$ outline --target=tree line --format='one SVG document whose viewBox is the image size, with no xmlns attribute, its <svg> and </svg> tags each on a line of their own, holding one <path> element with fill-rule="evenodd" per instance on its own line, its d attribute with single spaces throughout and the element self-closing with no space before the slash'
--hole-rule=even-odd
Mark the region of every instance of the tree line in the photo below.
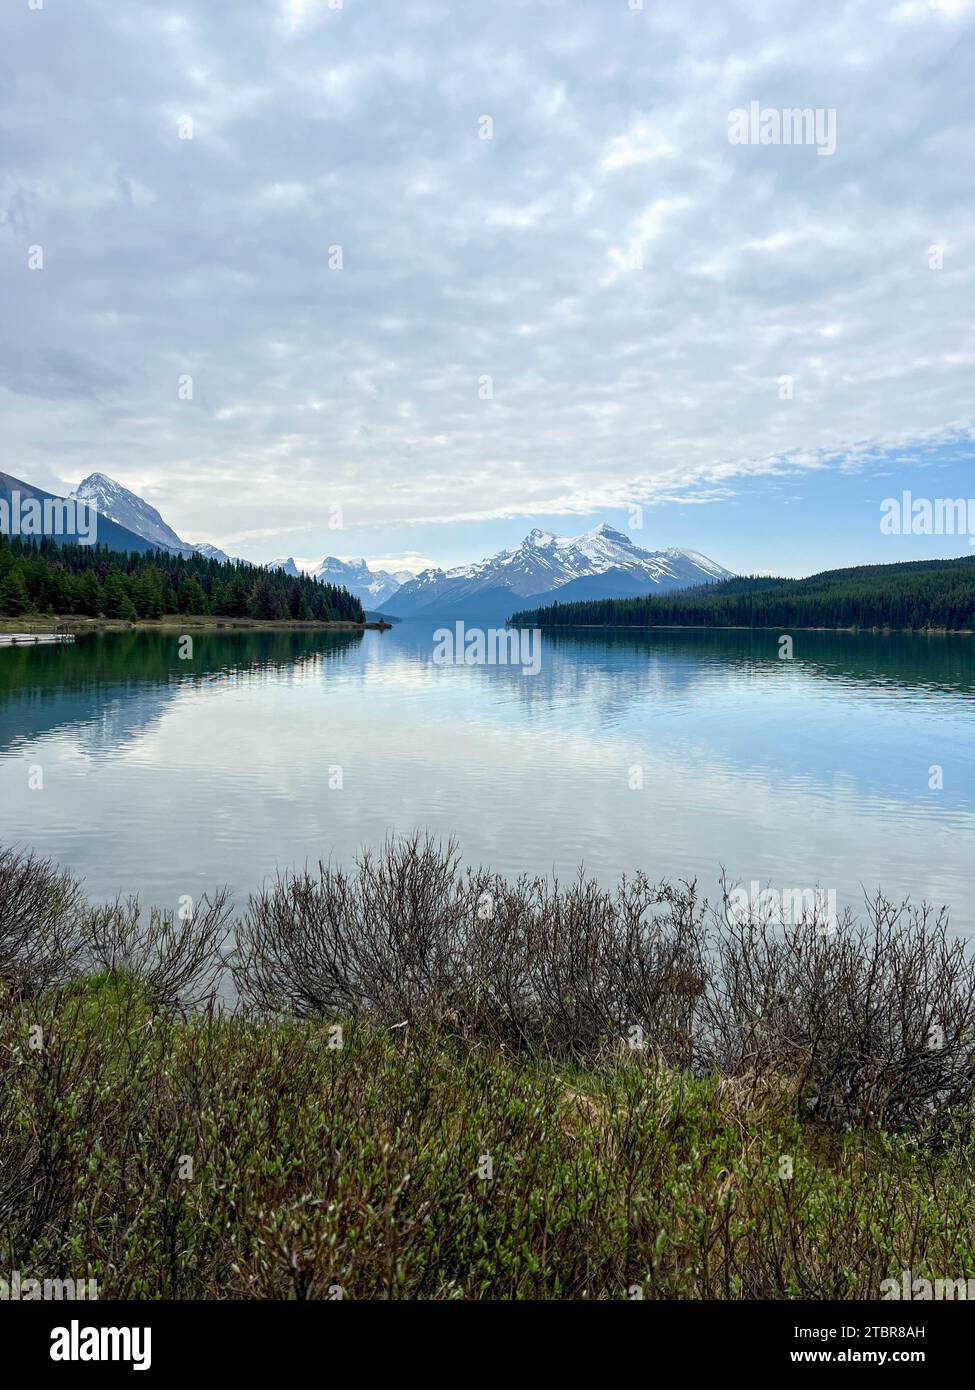
<svg viewBox="0 0 975 1390">
<path fill-rule="evenodd" d="M 51 538 L 25 538 L 0 535 L 0 616 L 48 614 L 129 619 L 152 619 L 171 614 L 211 615 L 269 620 L 365 621 L 361 601 L 343 588 L 321 584 L 307 576 L 295 577 L 237 561 L 223 562 L 197 555 L 188 557 L 163 551 L 140 553 L 111 551 L 105 547 L 56 542 Z"/>
<path fill-rule="evenodd" d="M 911 562 L 828 571 L 800 581 L 762 576 L 744 577 L 656 596 L 581 601 L 522 610 L 508 620 L 514 626 L 607 626 L 626 627 L 693 626 L 868 628 L 975 630 L 975 556 L 955 560 Z"/>
</svg>

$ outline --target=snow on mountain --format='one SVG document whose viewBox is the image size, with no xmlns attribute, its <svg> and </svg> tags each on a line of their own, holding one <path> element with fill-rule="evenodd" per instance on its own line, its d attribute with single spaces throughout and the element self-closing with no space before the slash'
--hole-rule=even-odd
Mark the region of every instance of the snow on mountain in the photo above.
<svg viewBox="0 0 975 1390">
<path fill-rule="evenodd" d="M 164 520 L 158 511 L 143 499 L 113 479 L 99 472 L 94 472 L 82 481 L 70 496 L 89 505 L 102 516 L 124 527 L 158 548 L 188 557 L 194 553 L 223 562 L 228 562 L 231 558 L 223 551 L 209 543 L 191 544 L 183 541 Z"/>
<path fill-rule="evenodd" d="M 208 543 L 199 543 L 192 548 L 205 559 L 211 559 L 223 563 L 231 563 L 231 557 L 224 551 Z"/>
<path fill-rule="evenodd" d="M 635 592 L 663 592 L 728 577 L 731 573 L 698 552 L 674 547 L 650 552 L 637 547 L 631 537 L 604 523 L 576 538 L 562 537 L 536 528 L 514 549 L 506 550 L 477 564 L 447 569 L 428 569 L 398 589 L 389 610 L 399 616 L 469 605 L 490 591 L 495 602 L 503 602 L 506 595 L 520 598 L 551 593 L 573 582 L 606 574 L 606 597 L 610 597 L 615 582 L 622 597 Z"/>
<path fill-rule="evenodd" d="M 513 600 L 534 597 L 546 602 L 569 585 L 566 596 L 588 593 L 621 597 L 643 592 L 664 592 L 729 577 L 730 572 L 698 552 L 674 547 L 653 551 L 643 550 L 626 534 L 604 523 L 573 539 L 535 528 L 518 546 L 478 562 L 446 570 L 431 568 L 416 576 L 406 571 L 371 570 L 364 558 L 344 560 L 329 555 L 318 563 L 298 561 L 292 556 L 271 560 L 266 566 L 296 577 L 302 572 L 323 583 L 344 587 L 372 610 L 386 605 L 397 616 L 454 609 L 484 612 L 503 609 Z M 209 543 L 192 545 L 181 540 L 153 506 L 108 476 L 96 471 L 84 479 L 71 495 L 93 507 L 99 514 L 154 546 L 188 556 L 194 553 L 226 563 L 232 557 Z"/>
<path fill-rule="evenodd" d="M 94 508 L 100 514 L 132 531 L 161 548 L 182 553 L 188 549 L 176 533 L 163 519 L 158 511 L 144 500 L 101 472 L 94 472 L 84 479 L 70 495 Z"/>
<path fill-rule="evenodd" d="M 111 550 L 126 553 L 144 553 L 153 547 L 142 536 L 112 520 L 86 502 L 76 509 L 81 515 L 74 518 L 76 524 L 54 525 L 53 532 L 44 526 L 44 532 L 60 543 L 88 544 L 96 542 Z M 64 498 L 41 489 L 30 483 L 0 470 L 0 533 L 10 534 L 14 512 L 29 500 L 43 507 L 66 503 Z M 58 507 L 55 516 L 63 515 Z"/>
<path fill-rule="evenodd" d="M 329 556 L 317 563 L 288 557 L 271 560 L 267 564 L 268 569 L 281 569 L 294 576 L 302 573 L 322 583 L 345 588 L 364 604 L 372 608 L 382 604 L 406 582 L 413 579 L 412 573 L 404 571 L 393 573 L 381 570 L 372 571 L 363 557 L 345 561 L 333 556 Z"/>
<path fill-rule="evenodd" d="M 296 564 L 294 557 L 288 557 L 285 559 L 274 559 L 267 562 L 265 567 L 269 570 L 281 570 L 285 573 L 293 577 L 298 577 L 302 572 Z"/>
<path fill-rule="evenodd" d="M 671 548 L 663 553 L 669 556 L 673 555 L 697 567 L 708 579 L 723 580 L 732 577 L 731 573 L 699 552 L 692 550 Z"/>
<path fill-rule="evenodd" d="M 398 575 L 380 570 L 372 571 L 363 558 L 344 561 L 330 555 L 308 571 L 320 582 L 345 587 L 363 602 L 374 606 L 383 603 L 400 588 L 401 584 L 412 578 L 412 574 L 402 572 Z"/>
</svg>

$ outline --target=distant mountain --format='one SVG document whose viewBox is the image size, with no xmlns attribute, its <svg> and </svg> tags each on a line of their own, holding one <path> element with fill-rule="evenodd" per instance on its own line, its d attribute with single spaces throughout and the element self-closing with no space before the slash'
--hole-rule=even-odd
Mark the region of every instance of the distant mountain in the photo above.
<svg viewBox="0 0 975 1390">
<path fill-rule="evenodd" d="M 566 538 L 535 528 L 519 546 L 474 564 L 446 570 L 431 567 L 415 577 L 408 571 L 371 570 L 364 559 L 343 560 L 330 555 L 317 564 L 299 564 L 293 556 L 271 560 L 266 567 L 296 578 L 303 572 L 323 584 L 343 587 L 373 612 L 381 607 L 397 617 L 454 615 L 501 621 L 530 597 L 538 607 L 551 603 L 660 594 L 730 578 L 730 572 L 696 551 L 674 548 L 652 551 L 641 549 L 629 536 L 603 523 L 577 538 Z M 143 551 L 152 548 L 189 557 L 196 554 L 225 563 L 233 558 L 209 543 L 185 543 L 150 503 L 101 472 L 88 475 L 70 495 L 70 501 L 94 510 L 98 516 L 98 539 L 113 549 Z M 16 489 L 22 497 L 55 498 L 29 485 L 0 473 L 0 498 Z"/>
<path fill-rule="evenodd" d="M 298 577 L 302 572 L 296 564 L 294 557 L 289 557 L 285 559 L 274 559 L 267 562 L 265 568 L 272 570 L 280 570 L 293 577 Z"/>
<path fill-rule="evenodd" d="M 193 544 L 184 542 L 164 520 L 158 511 L 142 498 L 106 475 L 96 471 L 84 479 L 70 496 L 93 507 L 99 514 L 149 542 L 153 547 L 188 556 L 197 553 L 207 558 L 225 562 L 232 560 L 224 551 L 207 543 Z"/>
<path fill-rule="evenodd" d="M 540 604 L 554 601 L 567 602 L 612 597 L 634 597 L 648 593 L 646 581 L 643 576 L 632 573 L 624 569 L 613 567 L 599 574 L 579 577 L 544 593 L 532 596 L 533 601 Z"/>
<path fill-rule="evenodd" d="M 345 588 L 365 604 L 376 605 L 382 604 L 406 582 L 413 579 L 412 573 L 407 571 L 392 573 L 380 570 L 372 571 L 363 558 L 344 561 L 334 557 L 327 557 L 318 564 L 305 566 L 303 572 L 325 584 L 330 584 Z M 294 557 L 269 561 L 267 568 L 280 569 L 296 577 L 301 571 Z"/>
<path fill-rule="evenodd" d="M 155 547 L 145 537 L 106 516 L 86 502 L 52 494 L 0 471 L 0 502 L 7 504 L 0 507 L 0 531 L 11 533 L 17 529 L 10 523 L 16 508 L 22 513 L 25 499 L 37 499 L 42 505 L 47 502 L 65 517 L 72 515 L 78 520 L 78 509 L 85 508 L 81 515 L 81 525 L 63 529 L 58 522 L 53 528 L 44 525 L 44 534 L 49 534 L 58 542 L 91 543 L 92 533 L 96 542 L 116 551 L 145 552 Z"/>
<path fill-rule="evenodd" d="M 730 577 L 730 572 L 696 551 L 671 548 L 655 551 L 642 550 L 629 536 L 603 523 L 575 539 L 563 537 L 535 528 L 519 546 L 476 564 L 447 570 L 429 569 L 401 586 L 385 605 L 398 616 L 506 616 L 521 598 L 531 597 L 545 604 L 565 595 L 566 599 L 628 597 L 651 593 L 664 593 Z"/>
<path fill-rule="evenodd" d="M 221 563 L 228 563 L 232 562 L 232 558 L 225 552 L 219 548 L 207 543 L 199 543 L 192 548 L 205 559 L 211 559 Z M 250 564 L 250 561 L 240 561 L 238 556 L 238 563 Z"/>
<path fill-rule="evenodd" d="M 183 541 L 155 508 L 144 499 L 103 473 L 95 472 L 86 477 L 69 496 L 94 509 L 100 517 L 99 531 L 109 522 L 148 544 L 112 548 L 157 548 L 188 557 L 195 554 L 224 563 L 235 559 L 221 549 L 208 543 L 191 544 Z M 265 568 L 282 571 L 295 579 L 303 572 L 322 583 L 344 587 L 362 602 L 374 606 L 382 604 L 407 581 L 414 577 L 408 571 L 394 573 L 370 570 L 364 559 L 345 561 L 328 556 L 319 564 L 300 568 L 294 557 L 270 560 Z M 28 484 L 20 484 L 22 491 L 28 488 Z"/>
<path fill-rule="evenodd" d="M 142 537 L 157 547 L 178 552 L 183 550 L 184 544 L 174 530 L 166 524 L 158 511 L 143 499 L 102 473 L 94 472 L 84 479 L 70 495 L 91 505 L 100 514 Z"/>
<path fill-rule="evenodd" d="M 375 605 L 382 604 L 405 583 L 413 579 L 412 572 L 403 571 L 392 573 L 381 570 L 371 571 L 363 558 L 345 561 L 332 557 L 327 557 L 309 572 L 321 582 L 345 587 L 363 602 Z"/>
</svg>

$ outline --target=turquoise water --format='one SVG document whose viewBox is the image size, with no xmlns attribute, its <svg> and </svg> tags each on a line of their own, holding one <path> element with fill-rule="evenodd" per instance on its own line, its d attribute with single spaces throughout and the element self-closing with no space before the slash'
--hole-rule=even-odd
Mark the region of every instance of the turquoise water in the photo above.
<svg viewBox="0 0 975 1390">
<path fill-rule="evenodd" d="M 975 644 L 971 639 L 794 634 L 794 659 L 779 660 L 778 633 L 668 631 L 647 635 L 600 632 L 542 638 L 537 676 L 511 666 L 444 666 L 435 660 L 431 623 L 404 623 L 383 634 L 214 633 L 195 636 L 192 660 L 180 660 L 176 636 L 139 633 L 86 637 L 73 646 L 0 649 L 0 840 L 35 848 L 82 873 L 95 897 L 136 892 L 164 906 L 224 883 L 240 898 L 276 869 L 324 858 L 348 863 L 360 847 L 417 827 L 457 839 L 464 857 L 504 872 L 574 873 L 580 864 L 606 881 L 640 867 L 655 877 L 697 878 L 710 894 L 723 865 L 733 878 L 784 888 L 834 888 L 841 906 L 876 888 L 949 906 L 955 927 L 975 931 Z"/>
</svg>

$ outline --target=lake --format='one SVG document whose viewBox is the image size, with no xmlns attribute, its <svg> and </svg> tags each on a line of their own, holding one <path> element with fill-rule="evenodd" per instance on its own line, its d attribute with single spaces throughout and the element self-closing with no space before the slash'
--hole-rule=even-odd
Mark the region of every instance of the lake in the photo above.
<svg viewBox="0 0 975 1390">
<path fill-rule="evenodd" d="M 194 635 L 192 658 L 180 659 L 177 636 L 159 633 L 92 634 L 71 645 L 0 650 L 0 838 L 52 857 L 84 876 L 93 897 L 137 892 L 162 906 L 226 883 L 238 899 L 278 869 L 322 858 L 349 863 L 359 848 L 416 828 L 457 839 L 465 859 L 511 875 L 524 871 L 571 876 L 581 864 L 607 883 L 640 867 L 653 877 L 695 878 L 712 894 L 721 866 L 746 885 L 835 890 L 840 905 L 861 902 L 864 888 L 948 905 L 957 929 L 975 931 L 975 643 L 967 638 L 795 633 L 793 659 L 779 659 L 779 633 L 679 631 L 542 634 L 538 674 L 505 665 L 438 665 L 431 623 L 405 622 L 384 633 L 219 632 Z"/>
</svg>

